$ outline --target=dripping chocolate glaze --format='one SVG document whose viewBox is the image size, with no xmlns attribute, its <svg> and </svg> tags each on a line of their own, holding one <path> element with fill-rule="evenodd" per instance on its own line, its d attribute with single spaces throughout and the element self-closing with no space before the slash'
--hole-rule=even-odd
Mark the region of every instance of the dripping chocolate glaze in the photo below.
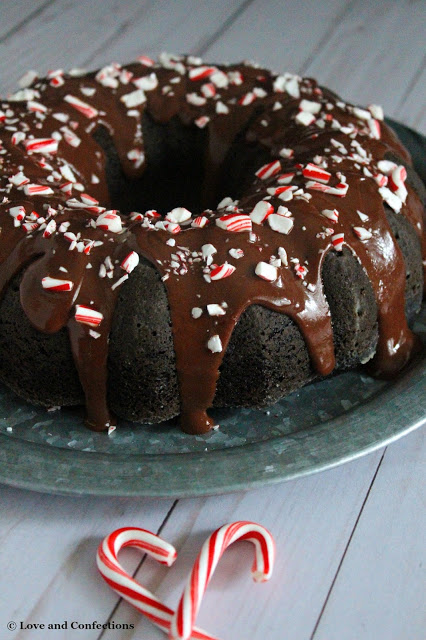
<svg viewBox="0 0 426 640">
<path fill-rule="evenodd" d="M 323 376 L 332 372 L 335 366 L 331 320 L 321 281 L 321 269 L 325 254 L 334 248 L 326 229 L 332 227 L 333 234 L 344 233 L 344 242 L 364 266 L 376 294 L 380 338 L 372 366 L 379 375 L 392 375 L 407 363 L 415 347 L 415 338 L 407 326 L 404 310 L 405 269 L 402 254 L 391 232 L 375 179 L 363 173 L 363 165 L 350 158 L 354 138 L 369 158 L 365 166 L 377 174 L 377 164 L 390 149 L 408 164 L 411 159 L 394 135 L 382 122 L 380 139 L 370 138 L 366 118 L 310 79 L 285 77 L 284 83 L 268 71 L 245 64 L 211 68 L 191 58 L 163 58 L 158 65 L 135 63 L 77 77 L 58 75 L 63 81 L 52 87 L 52 79 L 36 81 L 27 93 L 16 96 L 24 100 L 3 103 L 3 201 L 1 208 L 0 261 L 0 292 L 15 274 L 27 267 L 21 284 L 21 302 L 26 315 L 37 329 L 50 334 L 67 325 L 74 359 L 85 394 L 88 427 L 101 431 L 113 423 L 107 404 L 107 360 L 109 335 L 121 277 L 126 274 L 120 265 L 130 251 L 136 251 L 158 268 L 167 289 L 180 387 L 182 429 L 191 433 L 203 433 L 213 426 L 207 411 L 213 402 L 220 366 L 235 324 L 248 305 L 259 304 L 289 316 L 299 325 L 316 371 Z M 258 145 L 281 164 L 281 173 L 296 173 L 291 184 L 305 189 L 301 197 L 284 202 L 266 190 L 276 186 L 277 175 L 265 180 L 254 179 L 238 204 L 238 213 L 249 214 L 261 199 L 275 206 L 288 206 L 294 226 L 287 236 L 272 230 L 267 223 L 253 225 L 252 232 L 233 233 L 217 227 L 215 220 L 230 211 L 207 212 L 208 225 L 201 229 L 183 224 L 176 235 L 157 229 L 144 217 L 123 222 L 123 232 L 115 233 L 96 228 L 97 210 L 83 205 L 73 210 L 66 201 L 80 198 L 82 188 L 103 206 L 109 207 L 105 170 L 105 153 L 92 136 L 99 124 L 107 128 L 113 140 L 124 174 L 129 178 L 142 176 L 145 166 L 141 119 L 145 109 L 156 122 L 166 123 L 177 116 L 189 127 L 206 127 L 207 136 L 203 191 L 204 204 L 211 202 L 216 191 L 222 164 L 236 136 L 243 131 L 248 145 Z M 350 187 L 344 198 L 308 189 L 300 170 L 319 156 L 326 158 L 331 187 L 340 183 L 342 173 Z M 46 239 L 43 225 L 28 229 L 15 225 L 9 209 L 18 205 L 56 222 L 57 230 Z M 208 281 L 200 248 L 210 243 L 215 249 L 212 261 L 219 266 L 227 262 L 237 269 L 226 279 Z M 15 131 L 24 132 L 26 139 L 60 137 L 57 154 L 26 153 L 24 142 L 11 139 Z M 284 246 L 289 262 L 277 267 L 278 278 L 272 283 L 255 276 L 256 265 L 279 255 Z M 423 207 L 409 185 L 408 196 L 401 210 L 421 236 Z M 321 117 L 307 127 L 294 121 L 302 99 L 321 104 Z M 30 182 L 51 187 L 53 194 L 30 196 L 7 179 L 21 171 Z M 101 325 L 92 328 L 75 320 L 75 304 L 88 306 L 103 314 Z M 41 283 L 45 276 L 73 281 L 73 290 L 57 292 L 44 289 Z M 81 243 L 98 242 L 88 253 L 72 247 L 59 228 L 64 222 Z M 72 196 L 60 190 L 69 174 L 60 174 L 66 164 L 82 187 L 73 187 Z M 83 113 L 69 102 L 69 95 L 91 106 L 93 111 Z M 362 242 L 353 232 L 355 226 L 368 228 L 372 237 Z M 206 346 L 212 336 L 220 337 L 221 351 L 213 353 Z M 326 209 L 339 211 L 339 221 L 333 224 L 320 213 Z M 225 315 L 211 316 L 205 310 L 208 304 L 220 305 Z M 170 265 L 178 250 L 185 258 L 179 270 Z M 229 249 L 241 249 L 244 255 L 238 260 L 229 254 Z M 297 263 L 306 269 L 303 279 L 296 275 Z M 291 158 L 282 157 L 282 148 L 294 150 Z M 193 319 L 191 312 L 195 307 L 202 310 L 201 316 Z M 108 276 L 98 276 L 107 263 Z M 367 222 L 362 222 L 357 211 L 369 217 Z M 40 159 L 51 167 L 41 167 Z"/>
</svg>

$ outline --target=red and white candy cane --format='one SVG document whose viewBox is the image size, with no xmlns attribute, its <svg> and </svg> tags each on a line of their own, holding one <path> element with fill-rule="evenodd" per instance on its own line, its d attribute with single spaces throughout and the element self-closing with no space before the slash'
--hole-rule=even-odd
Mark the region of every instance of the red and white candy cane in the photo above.
<svg viewBox="0 0 426 640">
<path fill-rule="evenodd" d="M 104 580 L 116 593 L 127 601 L 163 631 L 168 634 L 174 611 L 162 603 L 157 597 L 131 577 L 120 564 L 117 557 L 120 550 L 125 547 L 135 547 L 141 549 L 160 563 L 169 566 L 173 564 L 177 556 L 176 550 L 173 546 L 149 531 L 140 528 L 126 527 L 115 531 L 105 538 L 99 546 L 97 554 L 97 566 Z M 218 640 L 198 628 L 193 628 L 192 637 L 199 640 Z"/>
<path fill-rule="evenodd" d="M 172 619 L 169 636 L 170 640 L 188 640 L 191 636 L 193 626 L 205 591 L 217 565 L 226 548 L 238 540 L 246 540 L 252 542 L 255 548 L 255 557 L 252 569 L 252 575 L 255 582 L 265 582 L 271 577 L 275 553 L 275 546 L 273 538 L 269 531 L 262 526 L 252 522 L 240 521 L 222 526 L 211 535 L 204 544 L 194 566 L 177 609 Z"/>
</svg>

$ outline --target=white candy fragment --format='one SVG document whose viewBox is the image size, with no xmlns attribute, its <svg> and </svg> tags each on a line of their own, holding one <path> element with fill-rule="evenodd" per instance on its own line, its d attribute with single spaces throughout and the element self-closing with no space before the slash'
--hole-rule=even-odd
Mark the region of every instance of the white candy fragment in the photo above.
<svg viewBox="0 0 426 640">
<path fill-rule="evenodd" d="M 282 265 L 287 266 L 288 266 L 288 259 L 286 250 L 282 247 L 279 247 L 278 250 L 278 254 L 281 261 Z"/>
<path fill-rule="evenodd" d="M 267 219 L 268 223 L 272 230 L 286 235 L 289 234 L 293 227 L 293 219 L 282 215 L 275 214 L 271 214 Z"/>
<path fill-rule="evenodd" d="M 239 259 L 243 257 L 244 256 L 244 252 L 242 249 L 236 248 L 231 248 L 228 253 L 229 253 L 229 255 L 235 259 Z"/>
<path fill-rule="evenodd" d="M 259 201 L 255 206 L 250 214 L 250 217 L 253 223 L 258 224 L 262 224 L 266 219 L 270 215 L 274 212 L 274 208 L 269 201 Z"/>
<path fill-rule="evenodd" d="M 208 349 L 213 353 L 219 353 L 223 350 L 221 341 L 219 336 L 218 335 L 214 335 L 208 340 L 207 345 Z"/>
<path fill-rule="evenodd" d="M 109 210 L 99 215 L 96 221 L 96 227 L 101 229 L 115 233 L 118 233 L 122 231 L 122 224 L 121 217 L 117 214 L 116 210 Z"/>
<path fill-rule="evenodd" d="M 313 114 L 318 114 L 321 109 L 321 103 L 311 101 L 304 99 L 300 102 L 299 107 L 301 111 L 304 111 Z"/>
<path fill-rule="evenodd" d="M 120 99 L 126 106 L 128 108 L 136 107 L 146 102 L 146 97 L 144 91 L 141 89 L 137 89 L 137 90 L 124 95 Z"/>
<path fill-rule="evenodd" d="M 396 213 L 400 212 L 402 206 L 402 202 L 400 198 L 389 189 L 383 186 L 379 188 L 379 192 L 382 198 Z"/>
<path fill-rule="evenodd" d="M 207 311 L 210 316 L 221 316 L 225 315 L 226 312 L 223 307 L 218 304 L 208 304 L 207 307 Z"/>
<path fill-rule="evenodd" d="M 295 120 L 298 124 L 305 126 L 309 126 L 310 125 L 316 120 L 315 116 L 311 113 L 307 111 L 301 111 L 296 115 Z"/>
<path fill-rule="evenodd" d="M 192 215 L 190 211 L 183 207 L 177 207 L 172 210 L 166 214 L 166 219 L 172 222 L 178 223 L 182 223 L 190 219 Z"/>
<path fill-rule="evenodd" d="M 265 262 L 261 261 L 256 266 L 255 270 L 255 274 L 259 277 L 267 281 L 272 282 L 276 280 L 278 276 L 278 272 L 277 267 Z"/>
<path fill-rule="evenodd" d="M 206 263 L 209 267 L 213 260 L 213 256 L 217 251 L 216 247 L 213 245 L 209 243 L 210 244 L 206 244 L 201 247 L 203 259 L 207 262 Z"/>
<path fill-rule="evenodd" d="M 195 307 L 191 309 L 191 314 L 194 319 L 197 319 L 202 315 L 203 311 L 200 307 Z"/>
<path fill-rule="evenodd" d="M 360 227 L 356 226 L 352 228 L 355 234 L 361 241 L 365 241 L 371 238 L 372 237 L 372 233 L 363 227 Z"/>
</svg>

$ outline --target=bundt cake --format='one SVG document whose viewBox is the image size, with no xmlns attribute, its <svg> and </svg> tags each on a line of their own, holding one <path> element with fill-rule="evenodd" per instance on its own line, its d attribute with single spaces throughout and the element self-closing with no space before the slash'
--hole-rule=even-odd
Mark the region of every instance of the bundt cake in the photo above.
<svg viewBox="0 0 426 640">
<path fill-rule="evenodd" d="M 225 66 L 206 64 L 196 57 L 161 54 L 157 63 L 144 55 L 127 67 L 114 63 L 95 72 L 53 70 L 43 79 L 31 71 L 21 80 L 21 89 L 1 104 L 0 321 L 0 379 L 26 400 L 47 406 L 86 404 L 88 427 L 97 430 L 112 428 L 115 415 L 134 421 L 159 422 L 180 414 L 182 428 L 189 433 L 205 433 L 214 424 L 207 412 L 211 406 L 264 407 L 318 377 L 366 363 L 375 374 L 392 376 L 407 363 L 417 344 L 408 325 L 421 306 L 423 279 L 421 249 L 424 188 L 411 166 L 410 156 L 384 121 L 380 106 L 360 107 L 348 104 L 313 80 L 286 73 L 279 75 L 250 63 Z"/>
</svg>

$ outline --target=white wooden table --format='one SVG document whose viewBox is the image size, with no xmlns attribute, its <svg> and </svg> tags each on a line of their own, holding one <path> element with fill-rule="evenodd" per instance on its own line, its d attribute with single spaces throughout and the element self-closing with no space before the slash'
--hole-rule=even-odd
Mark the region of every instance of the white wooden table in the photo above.
<svg viewBox="0 0 426 640">
<path fill-rule="evenodd" d="M 277 486 L 228 496 L 186 500 L 63 498 L 0 487 L 0 639 L 38 638 L 106 640 L 136 638 L 150 640 L 165 637 L 127 604 L 119 600 L 100 580 L 95 567 L 95 551 L 101 538 L 118 526 L 137 525 L 159 532 L 180 550 L 175 568 L 167 570 L 131 551 L 120 556 L 128 569 L 173 607 L 202 541 L 214 528 L 234 519 L 251 519 L 264 523 L 276 537 L 278 552 L 275 574 L 270 583 L 256 587 L 248 577 L 252 550 L 243 544 L 229 550 L 214 577 L 199 616 L 199 625 L 222 638 L 238 640 L 419 640 L 425 638 L 424 505 L 425 453 L 424 432 L 416 432 L 383 450 L 334 470 Z M 92 68 L 112 60 L 125 62 L 142 53 L 156 54 L 162 50 L 195 53 L 215 62 L 252 58 L 277 70 L 288 70 L 315 77 L 351 101 L 383 104 L 386 113 L 426 133 L 424 35 L 426 3 L 407 0 L 298 0 L 210 0 L 92 0 L 3 0 L 0 7 L 0 89 L 3 96 L 29 67 L 44 73 L 49 68 L 80 66 Z M 65 630 L 41 631 L 20 629 L 22 623 L 90 623 L 94 621 L 134 624 L 134 631 Z M 7 622 L 17 621 L 17 631 L 8 631 Z"/>
</svg>

